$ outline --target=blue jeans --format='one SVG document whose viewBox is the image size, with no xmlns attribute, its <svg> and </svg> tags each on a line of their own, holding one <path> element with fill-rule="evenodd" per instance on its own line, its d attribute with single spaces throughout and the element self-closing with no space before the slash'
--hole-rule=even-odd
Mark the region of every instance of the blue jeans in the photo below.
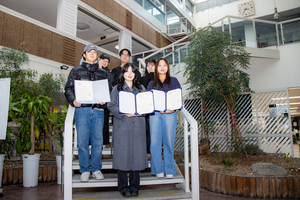
<svg viewBox="0 0 300 200">
<path fill-rule="evenodd" d="M 101 158 L 102 154 L 103 138 L 103 133 L 102 135 L 104 120 L 104 111 L 97 109 L 93 109 L 89 107 L 81 107 L 75 109 L 75 122 L 77 131 L 78 151 L 80 169 L 80 173 L 87 172 L 94 172 L 102 169 L 102 162 Z M 90 162 L 89 155 L 89 140 L 91 144 L 91 160 Z"/>
<path fill-rule="evenodd" d="M 164 172 L 165 174 L 169 174 L 176 175 L 176 170 L 174 158 L 174 146 L 176 134 L 177 119 L 176 112 L 169 114 L 162 114 L 156 111 L 154 115 L 150 115 L 149 120 L 151 142 L 150 146 L 151 158 L 151 174 L 158 174 Z M 162 163 L 162 144 L 163 146 L 164 163 Z"/>
</svg>

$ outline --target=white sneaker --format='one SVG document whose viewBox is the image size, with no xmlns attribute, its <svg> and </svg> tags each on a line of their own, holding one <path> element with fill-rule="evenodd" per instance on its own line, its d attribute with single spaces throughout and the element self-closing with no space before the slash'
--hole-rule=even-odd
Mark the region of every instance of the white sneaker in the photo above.
<svg viewBox="0 0 300 200">
<path fill-rule="evenodd" d="M 80 181 L 83 182 L 88 182 L 89 180 L 90 172 L 85 172 L 81 174 Z"/>
<path fill-rule="evenodd" d="M 164 173 L 163 172 L 155 175 L 157 176 L 155 177 L 159 178 L 163 178 L 164 177 Z"/>
<path fill-rule="evenodd" d="M 93 177 L 98 180 L 104 179 L 104 177 L 102 173 L 100 172 L 102 171 L 97 170 L 99 171 L 96 171 L 92 173 L 92 177 Z"/>
<path fill-rule="evenodd" d="M 166 178 L 171 179 L 173 179 L 174 176 L 172 174 L 168 174 L 167 173 Z"/>
</svg>

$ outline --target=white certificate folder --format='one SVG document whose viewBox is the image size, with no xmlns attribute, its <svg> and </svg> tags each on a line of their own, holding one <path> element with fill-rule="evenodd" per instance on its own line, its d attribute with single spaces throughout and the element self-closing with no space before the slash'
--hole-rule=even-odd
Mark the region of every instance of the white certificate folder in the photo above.
<svg viewBox="0 0 300 200">
<path fill-rule="evenodd" d="M 91 104 L 103 102 L 110 102 L 110 94 L 108 80 L 106 79 L 102 79 L 104 80 L 92 81 L 87 81 L 75 80 L 75 95 L 76 101 L 80 103 Z"/>
<path fill-rule="evenodd" d="M 151 90 L 153 93 L 154 104 L 155 110 L 160 111 L 165 111 L 169 109 L 172 110 L 182 109 L 182 88 L 178 88 L 178 89 L 171 90 L 166 92 L 158 90 Z"/>
<path fill-rule="evenodd" d="M 136 94 L 128 92 L 123 91 L 119 91 L 119 111 L 120 113 L 131 114 L 137 114 L 135 115 L 144 114 L 153 113 L 154 111 L 153 97 L 152 92 L 148 91 L 146 92 L 136 93 Z"/>
</svg>

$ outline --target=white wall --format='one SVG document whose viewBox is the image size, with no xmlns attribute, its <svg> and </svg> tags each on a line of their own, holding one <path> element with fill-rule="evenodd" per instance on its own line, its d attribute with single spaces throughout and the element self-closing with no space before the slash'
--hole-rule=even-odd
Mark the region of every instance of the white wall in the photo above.
<svg viewBox="0 0 300 200">
<path fill-rule="evenodd" d="M 280 54 L 280 59 L 257 58 L 251 57 L 250 62 L 249 69 L 245 71 L 250 75 L 250 87 L 253 91 L 257 92 L 276 91 L 293 87 L 300 87 L 300 57 L 299 55 L 300 43 L 295 43 L 293 44 L 289 44 L 283 45 L 278 47 Z M 183 71 L 173 76 L 175 76 L 178 79 L 183 89 L 183 96 L 188 95 L 187 86 L 188 85 L 184 85 L 186 81 L 186 77 L 183 77 Z"/>
<path fill-rule="evenodd" d="M 71 67 L 69 66 L 68 70 L 61 70 L 60 67 L 64 64 L 47 59 L 43 58 L 29 54 L 27 54 L 29 59 L 29 61 L 28 65 L 23 65 L 22 68 L 29 68 L 37 71 L 38 75 L 37 79 L 38 77 L 44 73 L 52 73 L 53 75 L 60 74 L 64 75 L 65 78 L 67 78 L 70 71 L 73 67 Z"/>
<path fill-rule="evenodd" d="M 210 23 L 212 23 L 228 15 L 237 16 L 238 16 L 238 12 L 237 5 L 238 4 L 249 1 L 250 0 L 239 0 L 241 1 L 237 1 L 217 7 L 212 8 L 207 10 L 196 13 L 194 18 L 196 21 L 196 28 L 203 27 L 207 26 Z M 255 9 L 255 15 L 248 18 L 256 18 L 274 13 L 274 0 L 252 0 L 254 1 Z M 276 0 L 276 6 L 278 10 L 278 12 L 289 10 L 293 8 L 300 7 L 300 0 Z"/>
<path fill-rule="evenodd" d="M 281 89 L 285 89 L 291 87 L 300 87 L 300 57 L 299 55 L 300 43 L 294 43 L 290 44 L 282 45 L 278 47 L 280 54 L 280 59 L 251 58 L 250 63 L 250 69 L 246 71 L 250 76 L 250 85 L 251 89 L 257 92 L 260 91 L 276 90 Z"/>
</svg>

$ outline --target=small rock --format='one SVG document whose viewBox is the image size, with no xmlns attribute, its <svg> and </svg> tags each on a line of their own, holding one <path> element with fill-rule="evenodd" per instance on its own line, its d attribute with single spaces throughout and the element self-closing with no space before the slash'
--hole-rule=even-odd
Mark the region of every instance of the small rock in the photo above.
<svg viewBox="0 0 300 200">
<path fill-rule="evenodd" d="M 287 170 L 286 170 L 283 168 L 273 164 L 269 163 L 255 163 L 257 164 L 253 164 L 251 167 L 252 172 L 256 175 L 265 176 L 287 176 L 288 174 Z"/>
</svg>

